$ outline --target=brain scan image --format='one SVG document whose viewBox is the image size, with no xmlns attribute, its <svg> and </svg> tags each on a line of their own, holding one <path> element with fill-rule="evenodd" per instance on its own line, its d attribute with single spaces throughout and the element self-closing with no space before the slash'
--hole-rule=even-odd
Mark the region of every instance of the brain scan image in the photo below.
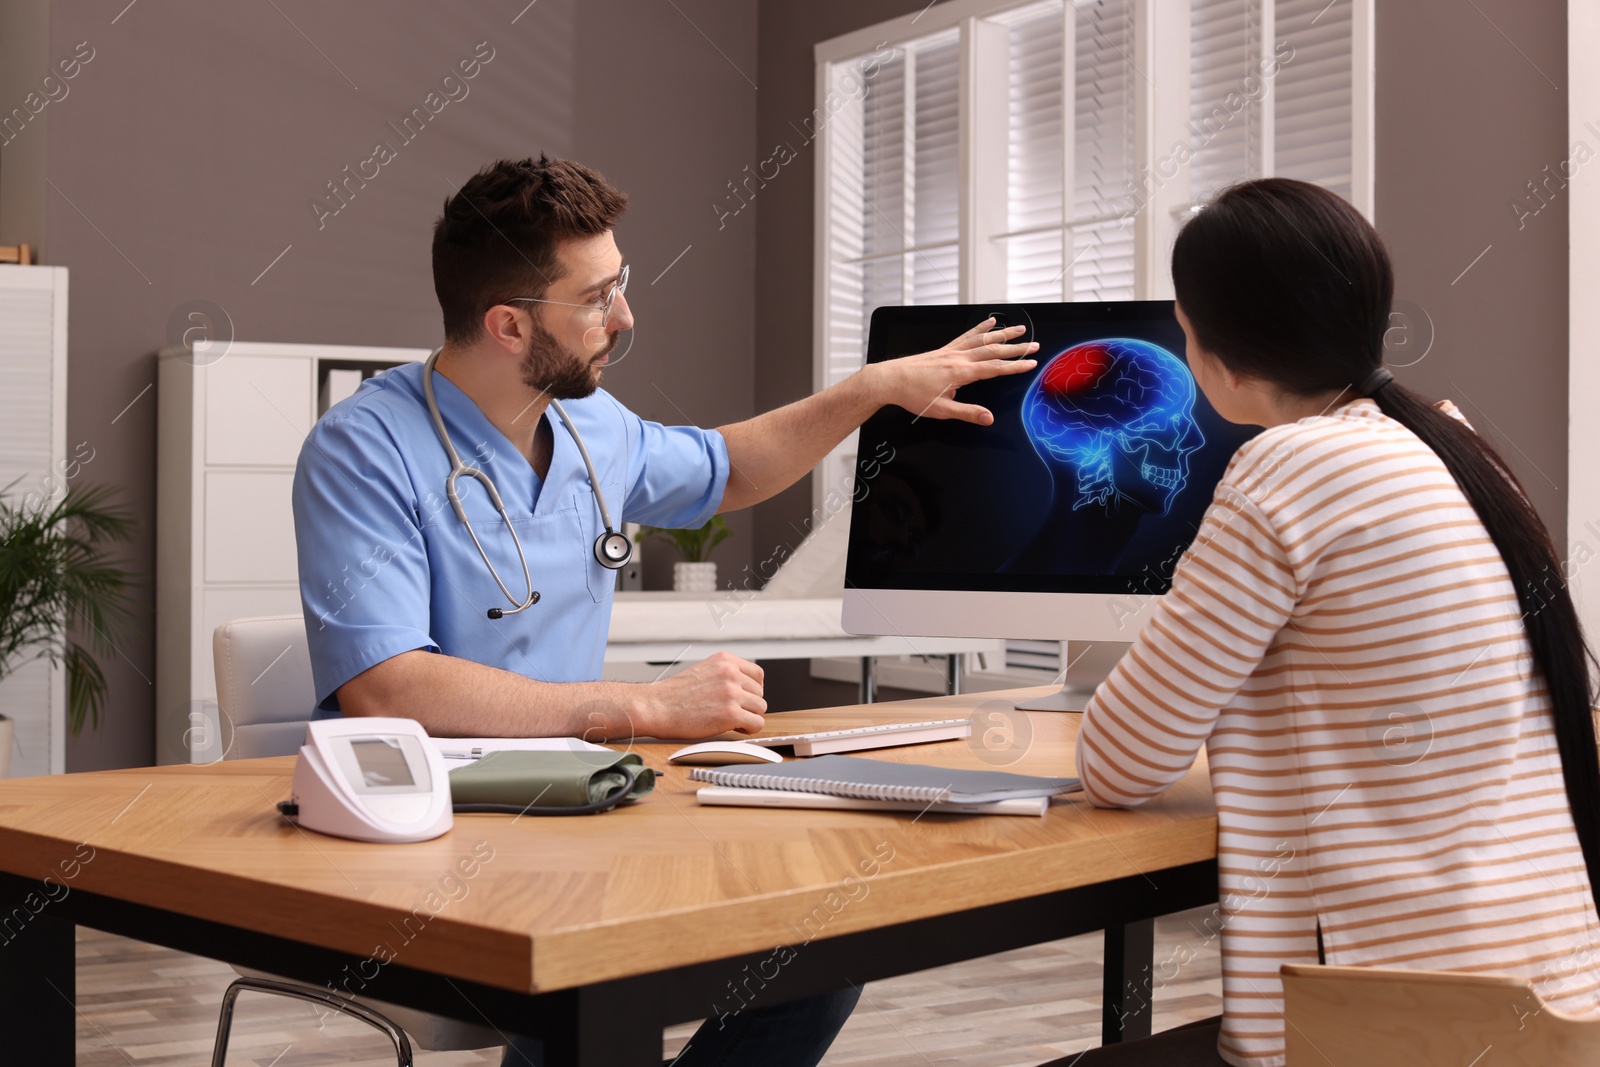
<svg viewBox="0 0 1600 1067">
<path fill-rule="evenodd" d="M 993 414 L 987 425 L 933 417 L 892 404 L 874 413 L 859 431 L 858 456 L 894 456 L 890 461 L 857 463 L 845 580 L 851 588 L 1004 592 L 1021 594 L 1156 595 L 1165 592 L 1184 550 L 1193 542 L 1231 458 L 1260 429 L 1231 423 L 1214 410 L 1186 360 L 1186 338 L 1171 301 L 1098 302 L 890 306 L 874 309 L 866 362 L 878 363 L 933 350 L 986 319 L 1025 328 L 1021 340 L 1038 343 L 1035 366 L 960 386 L 955 397 Z"/>
<path fill-rule="evenodd" d="M 1090 341 L 1068 348 L 1046 363 L 1023 398 L 1022 417 L 1029 436 L 1045 463 L 1070 473 L 1071 508 L 1095 507 L 1113 509 L 1131 506 L 1165 515 L 1173 497 L 1187 484 L 1189 454 L 1206 443 L 1193 417 L 1195 383 L 1185 364 L 1166 349 L 1142 339 L 1116 338 Z"/>
<path fill-rule="evenodd" d="M 1115 547 L 1125 543 L 1144 514 L 1166 515 L 1176 497 L 1188 483 L 1190 454 L 1206 443 L 1194 416 L 1196 386 L 1185 363 L 1165 348 L 1145 340 L 1115 336 L 1075 344 L 1045 362 L 1023 397 L 1020 415 L 1029 440 L 1051 474 L 1053 496 L 1044 521 L 1028 545 L 1011 560 L 1008 569 L 1052 572 L 1061 568 L 1101 570 L 1116 567 Z M 1068 558 L 1063 545 L 1077 546 Z"/>
</svg>

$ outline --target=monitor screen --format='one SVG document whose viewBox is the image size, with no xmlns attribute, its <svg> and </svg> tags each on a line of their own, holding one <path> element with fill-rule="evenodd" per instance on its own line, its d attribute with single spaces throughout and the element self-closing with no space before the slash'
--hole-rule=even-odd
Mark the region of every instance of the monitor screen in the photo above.
<svg viewBox="0 0 1600 1067">
<path fill-rule="evenodd" d="M 1222 421 L 1199 391 L 1185 361 L 1185 339 L 1169 301 L 1130 302 L 883 307 L 873 313 L 867 356 L 869 364 L 934 349 L 993 314 L 1004 324 L 1026 326 L 1022 339 L 1040 342 L 1037 369 L 962 387 L 955 399 L 988 407 L 995 421 L 987 427 L 885 407 L 861 427 L 846 582 L 853 588 L 1111 594 L 1165 592 L 1177 560 L 1193 537 L 1234 450 L 1258 430 Z"/>
</svg>

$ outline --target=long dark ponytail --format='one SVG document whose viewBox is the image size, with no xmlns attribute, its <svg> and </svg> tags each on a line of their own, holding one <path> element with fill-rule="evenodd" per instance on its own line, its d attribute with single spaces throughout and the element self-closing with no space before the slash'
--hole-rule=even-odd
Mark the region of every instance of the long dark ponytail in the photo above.
<svg viewBox="0 0 1600 1067">
<path fill-rule="evenodd" d="M 1485 439 L 1423 398 L 1380 374 L 1393 293 L 1393 269 L 1380 236 L 1351 205 L 1322 187 L 1284 178 L 1241 183 L 1224 191 L 1184 226 L 1173 247 L 1172 272 L 1177 298 L 1200 344 L 1235 373 L 1273 383 L 1292 395 L 1312 397 L 1338 392 L 1353 400 L 1364 382 L 1381 411 L 1410 430 L 1439 456 L 1475 510 L 1504 561 L 1518 596 L 1531 653 L 1548 689 L 1567 797 L 1590 878 L 1591 894 L 1600 894 L 1600 768 L 1592 715 L 1591 654 L 1563 577 L 1562 561 L 1549 534 L 1512 471 Z"/>
</svg>

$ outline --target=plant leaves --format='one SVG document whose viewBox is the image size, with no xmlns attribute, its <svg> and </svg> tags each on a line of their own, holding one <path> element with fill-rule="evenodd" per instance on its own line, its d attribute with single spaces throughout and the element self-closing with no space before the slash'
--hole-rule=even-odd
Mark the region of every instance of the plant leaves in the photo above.
<svg viewBox="0 0 1600 1067">
<path fill-rule="evenodd" d="M 133 619 L 129 575 L 108 551 L 111 543 L 130 541 L 137 527 L 131 512 L 111 502 L 115 491 L 105 487 L 74 487 L 52 504 L 36 507 L 10 503 L 0 489 L 0 678 L 25 662 L 42 657 L 66 668 L 68 679 L 68 721 L 76 735 L 86 720 L 99 727 L 107 690 L 106 678 L 93 653 L 67 637 L 73 627 L 86 632 L 94 654 L 111 654 Z"/>
</svg>

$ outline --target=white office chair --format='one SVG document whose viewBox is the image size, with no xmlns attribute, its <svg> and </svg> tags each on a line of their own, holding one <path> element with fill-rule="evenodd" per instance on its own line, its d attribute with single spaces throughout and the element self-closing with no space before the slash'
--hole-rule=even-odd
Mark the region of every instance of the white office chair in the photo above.
<svg viewBox="0 0 1600 1067">
<path fill-rule="evenodd" d="M 242 759 L 295 754 L 304 742 L 306 724 L 312 717 L 316 701 L 304 621 L 300 615 L 238 619 L 218 627 L 213 634 L 213 653 L 225 759 Z M 408 1035 L 417 1048 L 427 1051 L 474 1050 L 504 1045 L 504 1038 L 495 1030 L 360 996 L 355 1001 L 366 1013 L 348 1013 L 376 1026 L 367 1014 L 388 1018 Z M 286 995 L 287 983 L 280 977 L 235 967 L 241 975 L 268 981 L 234 983 L 242 987 Z M 221 1065 L 226 1051 L 227 1029 L 220 1025 L 213 1064 Z M 403 1067 L 409 1064 L 409 1050 L 396 1045 Z M 231 1014 L 232 1001 L 237 995 L 231 987 L 224 1014 Z M 320 1001 L 324 991 L 312 990 Z"/>
</svg>

